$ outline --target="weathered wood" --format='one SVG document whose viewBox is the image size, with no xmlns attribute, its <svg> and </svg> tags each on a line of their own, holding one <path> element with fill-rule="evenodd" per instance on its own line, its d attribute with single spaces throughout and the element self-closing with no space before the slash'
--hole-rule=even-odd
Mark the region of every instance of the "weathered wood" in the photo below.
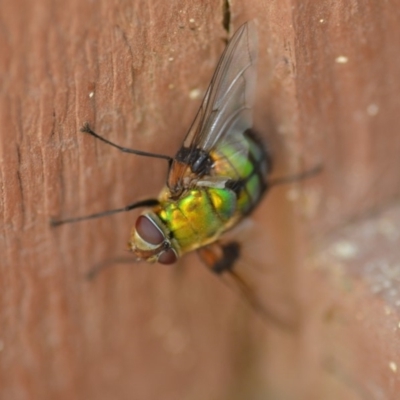
<svg viewBox="0 0 400 400">
<path fill-rule="evenodd" d="M 399 197 L 400 141 L 396 122 L 400 104 L 399 4 L 395 1 L 314 1 L 184 2 L 35 1 L 14 0 L 0 2 L 0 174 L 1 190 L 0 283 L 0 399 L 131 399 L 290 398 L 396 399 L 398 389 L 395 324 L 398 304 L 386 293 L 373 291 L 381 276 L 369 273 L 368 266 L 384 258 L 378 247 L 360 235 L 372 214 L 384 210 Z M 275 149 L 276 175 L 295 173 L 322 163 L 325 171 L 312 180 L 274 189 L 256 212 L 252 232 L 246 234 L 252 258 L 267 264 L 264 286 L 272 306 L 282 315 L 299 319 L 302 329 L 287 334 L 272 324 L 264 324 L 238 297 L 204 269 L 195 256 L 188 256 L 177 266 L 120 265 L 103 272 L 93 281 L 86 281 L 85 274 L 95 263 L 124 254 L 135 213 L 51 229 L 49 217 L 82 215 L 125 205 L 136 199 L 157 195 L 165 179 L 166 163 L 123 154 L 78 132 L 86 120 L 101 134 L 118 143 L 143 150 L 174 154 L 193 118 L 227 38 L 226 15 L 230 15 L 231 33 L 246 20 L 257 18 L 260 41 L 260 54 L 256 124 L 261 136 Z M 347 234 L 344 249 L 372 249 L 368 256 L 337 261 L 335 250 L 342 236 Z M 398 209 L 371 221 L 396 235 Z M 389 259 L 395 261 L 396 245 L 385 246 Z M 343 290 L 345 282 L 354 290 Z"/>
</svg>

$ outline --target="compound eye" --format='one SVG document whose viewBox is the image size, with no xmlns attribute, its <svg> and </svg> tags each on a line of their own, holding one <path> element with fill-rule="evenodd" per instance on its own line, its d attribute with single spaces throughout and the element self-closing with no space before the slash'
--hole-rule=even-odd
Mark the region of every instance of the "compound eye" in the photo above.
<svg viewBox="0 0 400 400">
<path fill-rule="evenodd" d="M 177 260 L 177 256 L 174 250 L 170 248 L 169 248 L 160 255 L 158 259 L 158 262 L 162 264 L 172 264 L 176 262 Z"/>
<path fill-rule="evenodd" d="M 155 245 L 161 244 L 165 240 L 163 233 L 158 229 L 153 221 L 146 216 L 140 215 L 136 221 L 135 228 L 139 236 L 145 241 L 150 244 Z"/>
</svg>

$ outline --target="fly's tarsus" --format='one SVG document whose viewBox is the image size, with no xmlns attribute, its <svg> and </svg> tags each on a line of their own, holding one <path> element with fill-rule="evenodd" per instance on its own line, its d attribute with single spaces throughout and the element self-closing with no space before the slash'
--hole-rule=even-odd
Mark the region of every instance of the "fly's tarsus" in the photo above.
<svg viewBox="0 0 400 400">
<path fill-rule="evenodd" d="M 85 122 L 81 128 L 80 131 L 84 133 L 86 133 L 93 134 L 94 132 L 92 131 L 88 122 Z"/>
<path fill-rule="evenodd" d="M 133 258 L 132 257 L 117 257 L 110 259 L 108 259 L 93 266 L 85 275 L 86 280 L 90 281 L 96 278 L 99 273 L 106 269 L 115 265 L 116 264 L 133 264 L 137 262 L 137 260 Z"/>
</svg>

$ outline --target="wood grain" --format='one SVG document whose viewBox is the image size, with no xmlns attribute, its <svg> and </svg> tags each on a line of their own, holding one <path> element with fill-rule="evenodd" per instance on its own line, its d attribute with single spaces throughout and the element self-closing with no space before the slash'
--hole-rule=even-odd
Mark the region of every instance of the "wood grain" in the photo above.
<svg viewBox="0 0 400 400">
<path fill-rule="evenodd" d="M 390 341 L 394 353 L 398 339 L 392 335 L 398 307 L 393 298 L 373 291 L 378 275 L 366 273 L 368 264 L 384 256 L 360 235 L 367 221 L 396 221 L 399 191 L 400 145 L 397 123 L 400 103 L 399 3 L 377 1 L 284 1 L 212 2 L 102 1 L 4 0 L 0 8 L 0 230 L 0 399 L 196 399 L 290 398 L 396 399 L 400 384 L 393 366 L 400 362 L 384 345 Z M 274 189 L 256 212 L 253 232 L 243 235 L 251 245 L 252 257 L 266 266 L 265 290 L 278 313 L 298 316 L 302 329 L 288 334 L 263 321 L 201 265 L 195 256 L 188 256 L 176 266 L 119 265 L 105 271 L 91 282 L 84 276 L 95 263 L 123 255 L 136 213 L 51 229 L 49 218 L 83 215 L 126 205 L 135 200 L 157 195 L 166 178 L 166 162 L 125 155 L 79 132 L 85 120 L 100 134 L 124 146 L 173 155 L 191 123 L 228 36 L 244 21 L 257 18 L 260 40 L 260 60 L 255 127 L 274 151 L 276 176 L 295 173 L 322 163 L 325 171 L 309 181 Z M 346 233 L 347 243 L 374 250 L 367 258 L 348 259 L 337 276 L 337 262 L 325 256 Z M 387 255 L 397 255 L 394 243 L 385 247 Z M 356 319 L 361 307 L 363 319 Z M 348 282 L 353 290 L 343 290 Z"/>
</svg>

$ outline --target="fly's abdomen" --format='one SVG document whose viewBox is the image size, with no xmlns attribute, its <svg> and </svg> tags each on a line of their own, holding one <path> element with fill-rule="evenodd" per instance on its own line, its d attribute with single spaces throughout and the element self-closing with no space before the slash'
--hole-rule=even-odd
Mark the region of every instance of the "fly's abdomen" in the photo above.
<svg viewBox="0 0 400 400">
<path fill-rule="evenodd" d="M 158 215 L 171 233 L 172 238 L 179 246 L 181 255 L 182 254 L 203 246 L 213 241 L 220 235 L 237 221 L 237 198 L 234 192 L 228 189 L 214 188 L 201 188 L 190 190 L 179 199 L 172 201 L 165 201 L 159 210 Z"/>
<path fill-rule="evenodd" d="M 258 203 L 266 189 L 266 179 L 271 167 L 269 159 L 264 147 L 251 130 L 247 130 L 244 134 L 231 135 L 232 139 L 223 146 L 217 148 L 211 155 L 214 162 L 214 171 L 215 175 L 229 178 L 227 183 L 227 187 L 235 192 L 237 197 L 237 205 L 239 212 L 243 215 L 248 214 Z"/>
</svg>

